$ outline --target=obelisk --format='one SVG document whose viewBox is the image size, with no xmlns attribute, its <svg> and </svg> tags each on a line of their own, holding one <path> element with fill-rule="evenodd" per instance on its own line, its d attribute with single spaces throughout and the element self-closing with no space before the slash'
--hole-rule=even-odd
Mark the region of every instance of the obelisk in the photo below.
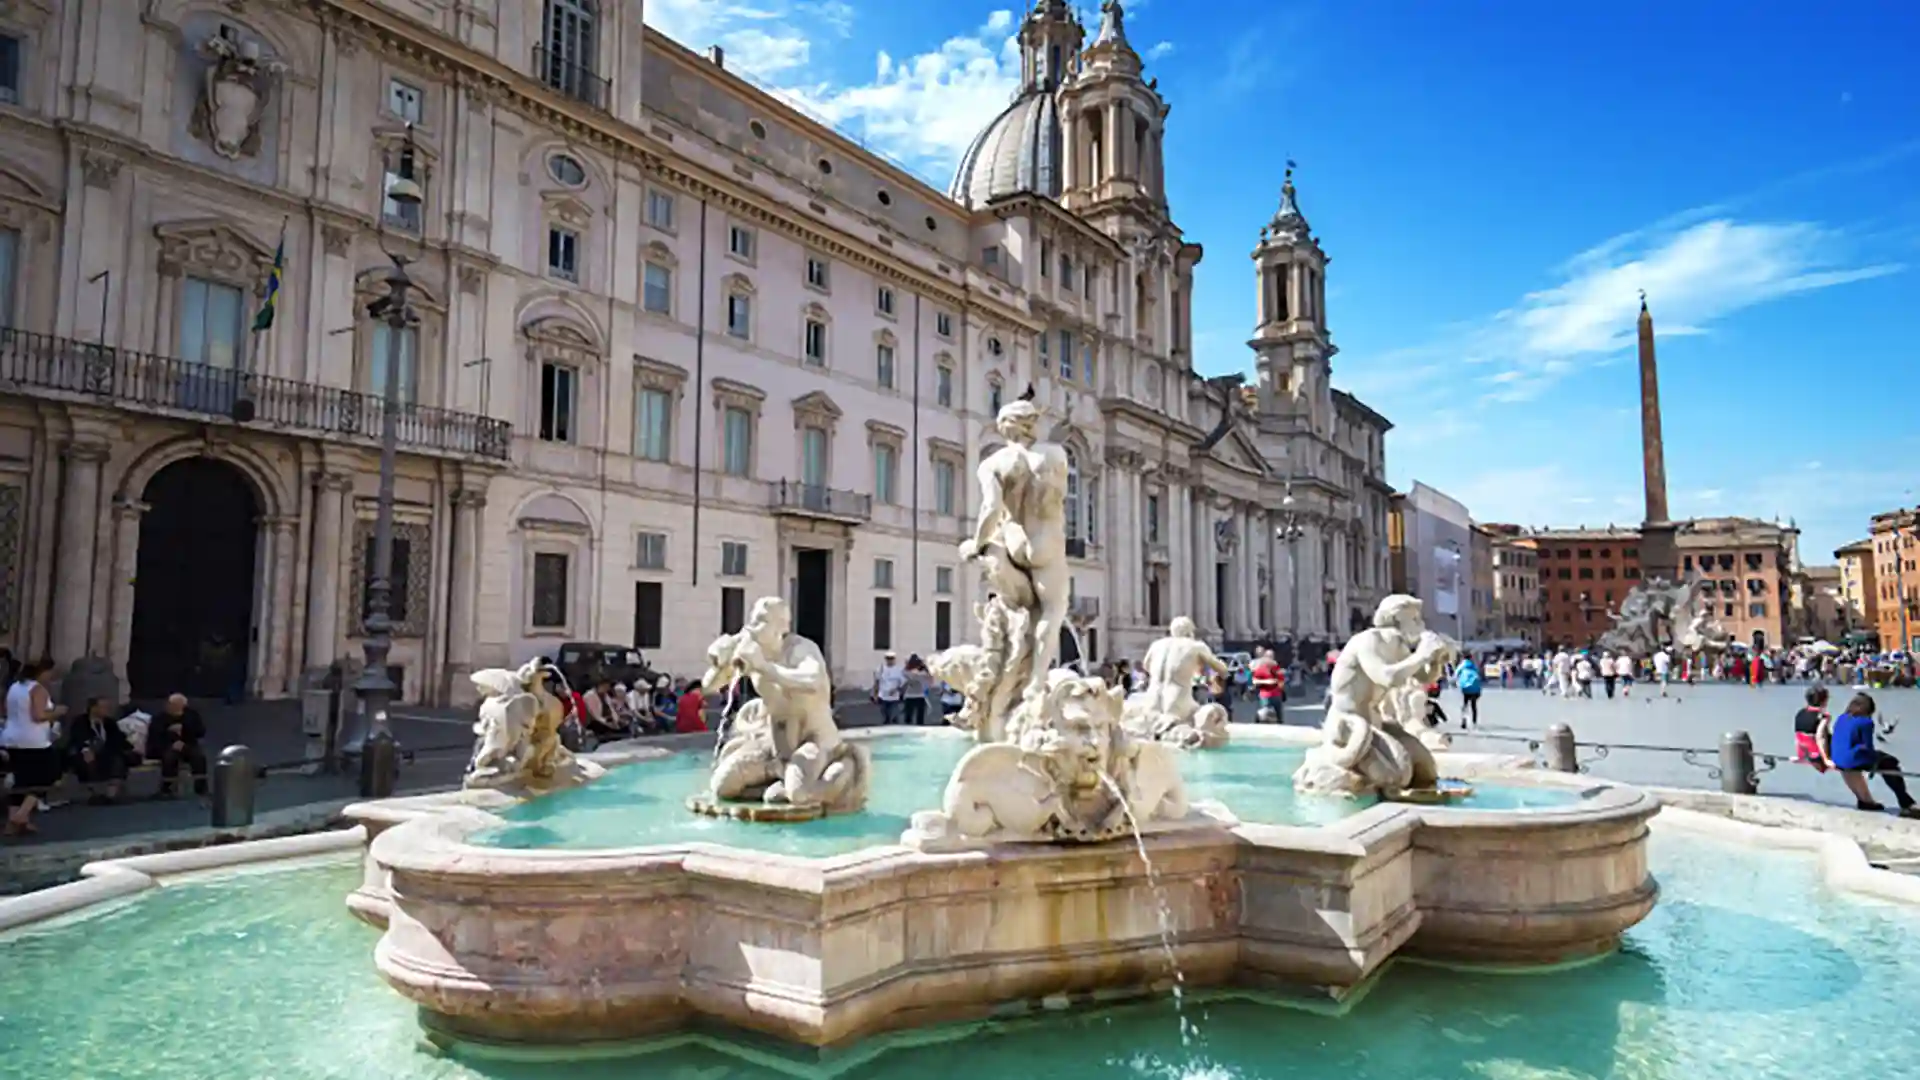
<svg viewBox="0 0 1920 1080">
<path fill-rule="evenodd" d="M 1675 541 L 1676 527 L 1670 518 L 1667 491 L 1653 321 L 1642 292 L 1638 328 L 1638 341 L 1645 510 L 1639 553 L 1642 580 L 1676 581 L 1678 574 L 1678 557 Z"/>
</svg>

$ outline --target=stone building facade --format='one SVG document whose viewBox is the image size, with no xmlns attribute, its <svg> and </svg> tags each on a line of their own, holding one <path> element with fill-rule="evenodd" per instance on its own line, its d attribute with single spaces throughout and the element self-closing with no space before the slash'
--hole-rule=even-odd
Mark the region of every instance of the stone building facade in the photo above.
<svg viewBox="0 0 1920 1080">
<path fill-rule="evenodd" d="M 1870 524 L 1870 540 L 1872 548 L 1870 585 L 1874 591 L 1874 611 L 1880 649 L 1914 651 L 1920 644 L 1920 538 L 1920 510 L 1899 509 L 1872 516 Z"/>
<path fill-rule="evenodd" d="M 136 691 L 279 696 L 358 648 L 388 364 L 399 367 L 395 653 L 403 701 L 463 699 L 467 672 L 589 641 L 639 645 L 662 670 L 694 674 L 706 645 L 760 595 L 786 595 L 842 680 L 863 680 L 884 648 L 924 653 L 971 636 L 979 576 L 954 554 L 978 497 L 972 477 L 1000 405 L 1032 386 L 1073 457 L 1069 518 L 1075 648 L 1095 656 L 1135 655 L 1174 614 L 1192 613 L 1215 640 L 1340 633 L 1385 589 L 1384 418 L 1331 387 L 1322 255 L 1289 183 L 1254 259 L 1263 294 L 1282 289 L 1255 329 L 1259 393 L 1195 374 L 1190 311 L 1197 247 L 1171 222 L 1160 147 L 1168 114 L 1111 4 L 1091 42 L 1066 4 L 1043 0 L 1020 27 L 1026 74 L 1019 98 L 983 132 L 943 194 L 643 23 L 642 0 L 479 0 L 475 3 L 29 0 L 0 7 L 0 29 L 19 74 L 0 96 L 0 638 L 20 653 L 106 657 Z M 367 316 L 398 257 L 407 260 L 420 322 L 397 337 Z M 384 197 L 409 151 L 426 194 L 419 208 Z M 1275 538 L 1290 479 L 1301 539 Z"/>
<path fill-rule="evenodd" d="M 1876 575 L 1877 540 L 1870 536 L 1837 549 L 1834 553 L 1840 577 L 1840 614 L 1843 634 L 1876 637 L 1879 631 L 1879 591 Z"/>
</svg>

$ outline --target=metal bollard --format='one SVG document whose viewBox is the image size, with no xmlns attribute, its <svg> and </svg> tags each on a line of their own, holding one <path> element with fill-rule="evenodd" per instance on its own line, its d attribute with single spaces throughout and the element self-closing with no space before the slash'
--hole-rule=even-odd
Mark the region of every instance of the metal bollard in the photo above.
<svg viewBox="0 0 1920 1080">
<path fill-rule="evenodd" d="M 1557 723 L 1550 726 L 1545 736 L 1546 766 L 1551 770 L 1577 774 L 1579 768 L 1575 735 L 1569 725 Z"/>
<path fill-rule="evenodd" d="M 235 828 L 251 825 L 254 819 L 255 799 L 255 774 L 250 758 L 250 749 L 244 745 L 233 745 L 222 750 L 211 770 L 211 826 L 218 828 Z"/>
<path fill-rule="evenodd" d="M 1758 785 L 1753 745 L 1750 735 L 1745 731 L 1732 731 L 1723 735 L 1719 748 L 1719 767 L 1722 792 L 1735 794 L 1757 794 Z"/>
<path fill-rule="evenodd" d="M 383 729 L 364 740 L 360 760 L 359 794 L 364 798 L 388 798 L 395 790 L 399 765 L 397 744 L 391 733 Z"/>
</svg>

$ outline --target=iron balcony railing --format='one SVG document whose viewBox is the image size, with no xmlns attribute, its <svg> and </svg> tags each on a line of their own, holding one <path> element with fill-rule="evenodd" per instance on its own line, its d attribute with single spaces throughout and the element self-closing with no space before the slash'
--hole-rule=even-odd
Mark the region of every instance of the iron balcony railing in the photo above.
<svg viewBox="0 0 1920 1080">
<path fill-rule="evenodd" d="M 872 495 L 811 484 L 782 480 L 771 486 L 770 507 L 775 511 L 846 520 L 867 521 L 872 517 Z"/>
<path fill-rule="evenodd" d="M 567 50 L 556 50 L 543 43 L 534 46 L 534 68 L 539 78 L 551 88 L 567 96 L 597 109 L 607 108 L 609 81 L 596 74 L 591 68 L 576 62 Z"/>
<path fill-rule="evenodd" d="M 379 441 L 385 402 L 375 395 L 12 329 L 0 329 L 0 390 L 38 396 L 74 395 L 140 412 L 200 419 L 218 418 L 249 426 L 311 432 L 321 436 L 363 442 Z M 506 460 L 511 454 L 512 428 L 506 421 L 425 406 L 400 405 L 396 419 L 398 445 L 412 449 Z"/>
</svg>

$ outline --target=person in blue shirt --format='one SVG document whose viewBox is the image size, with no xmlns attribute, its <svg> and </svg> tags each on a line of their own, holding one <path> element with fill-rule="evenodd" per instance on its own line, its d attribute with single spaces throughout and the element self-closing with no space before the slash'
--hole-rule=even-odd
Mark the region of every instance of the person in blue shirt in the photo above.
<svg viewBox="0 0 1920 1080">
<path fill-rule="evenodd" d="M 1831 721 L 1828 738 L 1828 756 L 1834 767 L 1845 772 L 1878 775 L 1895 797 L 1903 817 L 1920 818 L 1920 811 L 1908 790 L 1897 758 L 1878 749 L 1875 744 L 1875 701 L 1868 693 L 1856 693 L 1850 701 L 1845 712 Z M 1856 797 L 1858 809 L 1876 811 L 1884 809 L 1881 805 L 1872 801 L 1863 782 Z"/>
<path fill-rule="evenodd" d="M 1471 657 L 1463 657 L 1455 671 L 1455 681 L 1463 697 L 1463 704 L 1461 717 L 1463 728 L 1478 726 L 1478 706 L 1483 688 L 1483 679 L 1482 674 Z"/>
</svg>

